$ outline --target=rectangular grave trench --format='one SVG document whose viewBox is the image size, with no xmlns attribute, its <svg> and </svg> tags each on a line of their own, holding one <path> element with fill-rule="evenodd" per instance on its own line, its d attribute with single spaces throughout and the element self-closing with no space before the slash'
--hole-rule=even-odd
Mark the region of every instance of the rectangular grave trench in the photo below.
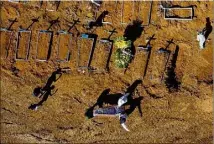
<svg viewBox="0 0 214 144">
<path fill-rule="evenodd" d="M 147 26 L 149 24 L 150 20 L 150 13 L 152 9 L 151 4 L 152 6 L 152 2 L 148 1 L 139 1 L 135 2 L 135 7 L 134 11 L 135 10 L 134 14 L 134 18 L 135 20 L 137 19 L 141 21 L 142 21 L 142 25 L 145 26 Z"/>
<path fill-rule="evenodd" d="M 112 41 L 104 40 L 99 40 L 99 42 L 97 44 L 96 49 L 95 47 L 93 58 L 91 63 L 91 67 L 92 71 L 100 72 L 104 72 L 108 69 L 108 65 L 110 58 L 111 51 L 113 43 Z"/>
<path fill-rule="evenodd" d="M 122 1 L 120 2 L 121 6 L 121 24 L 125 25 L 131 23 L 134 18 L 134 2 L 132 1 Z"/>
<path fill-rule="evenodd" d="M 38 36 L 37 42 L 37 46 L 36 51 L 37 49 L 36 55 L 36 59 L 39 61 L 46 61 L 50 58 L 52 46 L 53 34 L 53 32 L 51 31 L 39 31 Z"/>
<path fill-rule="evenodd" d="M 162 75 L 164 80 L 164 78 L 166 70 L 165 72 L 165 66 L 169 64 L 169 60 L 167 63 L 167 58 L 171 55 L 167 53 L 157 53 L 155 57 L 155 61 L 152 62 L 154 62 L 153 65 L 153 72 L 154 70 L 152 77 L 153 75 L 153 79 L 158 79 L 161 83 Z"/>
<path fill-rule="evenodd" d="M 71 49 L 72 33 L 67 33 L 59 32 L 58 35 L 58 41 L 57 56 L 57 61 L 62 62 L 66 62 L 70 60 L 71 50 Z"/>
<path fill-rule="evenodd" d="M 150 51 L 140 50 L 138 50 L 136 54 L 135 64 L 137 67 L 136 69 L 139 71 L 142 76 L 143 76 L 146 70 L 146 68 L 147 70 L 150 62 L 150 58 L 149 57 Z M 147 63 L 148 60 L 148 65 Z"/>
<path fill-rule="evenodd" d="M 30 45 L 31 39 L 31 31 L 23 30 L 21 30 L 17 32 L 17 39 L 16 48 L 16 52 L 15 59 L 18 60 L 27 60 L 29 56 Z"/>
<path fill-rule="evenodd" d="M 82 34 L 80 38 L 79 37 L 78 46 L 78 68 L 84 69 L 84 68 L 88 69 L 90 66 L 91 61 L 93 54 L 96 41 L 96 36 L 91 34 Z"/>
<path fill-rule="evenodd" d="M 1 40 L 0 46 L 0 50 L 1 58 L 7 58 L 9 54 L 9 48 L 11 45 L 11 40 L 14 33 L 12 31 L 4 30 L 0 30 L 0 42 Z"/>
<path fill-rule="evenodd" d="M 169 20 L 192 20 L 193 18 L 193 9 L 192 7 L 188 8 L 184 8 L 175 7 L 171 8 L 164 8 L 164 19 Z"/>
</svg>

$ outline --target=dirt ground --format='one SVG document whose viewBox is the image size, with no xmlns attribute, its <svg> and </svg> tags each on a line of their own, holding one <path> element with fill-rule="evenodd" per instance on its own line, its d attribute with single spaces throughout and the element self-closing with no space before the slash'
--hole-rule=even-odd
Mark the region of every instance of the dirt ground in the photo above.
<svg viewBox="0 0 214 144">
<path fill-rule="evenodd" d="M 112 39 L 123 35 L 127 25 L 138 16 L 137 11 L 145 26 L 148 22 L 148 14 L 150 6 L 150 2 L 136 2 L 134 7 L 141 7 L 142 12 L 132 8 L 133 2 L 126 2 L 124 5 L 124 16 L 123 20 L 126 24 L 121 25 L 121 12 L 122 2 L 103 2 L 99 9 L 88 1 L 65 2 L 61 2 L 57 10 L 53 2 L 43 2 L 42 7 L 38 1 L 23 3 L 1 2 L 1 27 L 7 28 L 11 24 L 11 20 L 17 19 L 10 29 L 14 31 L 11 36 L 10 46 L 9 43 L 10 38 L 1 31 L 1 143 L 50 143 L 54 142 L 61 143 L 67 142 L 74 143 L 184 143 L 212 143 L 213 139 L 213 99 L 212 95 L 213 89 L 213 31 L 209 34 L 205 49 L 200 50 L 198 41 L 196 40 L 197 34 L 197 30 L 202 30 L 206 25 L 206 18 L 209 17 L 212 25 L 214 20 L 213 9 L 213 2 L 209 1 L 204 2 L 200 1 L 196 2 L 172 2 L 173 5 L 187 6 L 194 5 L 194 13 L 195 17 L 191 21 L 165 20 L 163 14 L 159 11 L 158 6 L 159 2 L 153 2 L 152 8 L 150 25 L 145 27 L 141 36 L 134 41 L 135 48 L 140 45 L 146 45 L 146 38 L 150 37 L 154 34 L 156 39 L 151 41 L 152 49 L 146 74 L 144 78 L 145 69 L 148 53 L 141 51 L 137 51 L 134 58 L 126 70 L 116 68 L 113 62 L 115 48 L 113 47 L 112 54 L 109 65 L 109 72 L 102 73 L 90 72 L 85 71 L 84 73 L 78 71 L 78 46 L 79 38 L 81 33 L 92 33 L 98 35 L 98 40 L 109 37 L 108 30 L 115 28 L 118 33 L 113 34 L 111 38 Z M 84 115 L 87 109 L 95 104 L 97 99 L 104 90 L 109 88 L 111 94 L 120 93 L 124 93 L 130 85 L 138 79 L 142 79 L 143 83 L 137 86 L 136 90 L 143 99 L 140 103 L 143 115 L 141 117 L 137 108 L 128 117 L 126 124 L 131 132 L 127 132 L 120 126 L 118 117 L 96 117 L 89 119 Z M 51 74 L 58 67 L 71 67 L 71 72 L 63 75 L 54 85 L 58 91 L 52 96 L 36 111 L 28 109 L 30 104 L 39 102 L 39 98 L 33 97 L 32 93 L 35 87 L 44 85 Z M 68 25 L 78 18 L 81 22 L 74 26 L 70 31 L 72 33 L 70 62 L 61 62 L 57 61 L 57 46 L 58 38 L 57 31 L 70 29 Z M 32 23 L 31 19 L 39 18 L 39 22 L 35 22 L 30 29 L 32 32 L 28 61 L 15 59 L 17 35 L 16 33 L 19 28 L 25 29 Z M 47 56 L 49 45 L 47 36 L 38 40 L 38 34 L 39 30 L 47 30 L 50 25 L 49 21 L 58 19 L 60 22 L 52 26 L 49 30 L 54 32 L 51 52 L 49 60 L 41 62 L 35 59 L 40 56 L 45 59 Z M 88 30 L 82 26 L 89 20 L 95 19 L 105 10 L 109 11 L 109 16 L 104 19 L 112 23 Z M 164 70 L 166 55 L 156 53 L 160 47 L 166 47 L 167 42 L 173 38 L 173 43 L 168 48 L 171 52 L 166 70 Z M 63 39 L 60 40 L 60 54 L 66 54 L 69 43 L 67 37 L 63 45 Z M 83 44 L 90 41 L 81 43 L 84 50 L 82 58 L 88 58 L 88 54 L 91 47 Z M 101 56 L 96 53 L 95 57 L 106 60 L 105 51 L 97 50 Z M 26 50 L 20 49 L 20 57 L 25 57 Z M 93 65 L 101 65 L 106 62 L 97 62 L 93 60 Z M 36 56 L 38 44 L 41 51 Z M 27 46 L 22 42 L 22 48 Z M 131 20 L 131 11 L 134 13 Z M 135 91 L 133 96 L 138 97 Z M 5 49 L 8 49 L 8 57 Z M 66 56 L 60 55 L 60 59 Z M 87 59 L 83 59 L 85 64 Z M 162 75 L 164 76 L 161 82 Z"/>
</svg>

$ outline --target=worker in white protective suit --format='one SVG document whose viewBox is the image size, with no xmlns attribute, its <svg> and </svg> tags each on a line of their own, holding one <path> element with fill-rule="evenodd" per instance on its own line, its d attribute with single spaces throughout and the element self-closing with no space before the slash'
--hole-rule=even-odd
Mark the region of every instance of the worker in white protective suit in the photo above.
<svg viewBox="0 0 214 144">
<path fill-rule="evenodd" d="M 200 49 L 204 49 L 205 47 L 205 43 L 206 39 L 203 31 L 202 32 L 198 32 L 197 38 L 197 42 L 198 40 L 199 42 Z"/>
<path fill-rule="evenodd" d="M 128 116 L 124 113 L 120 113 L 119 116 L 121 126 L 127 131 L 129 131 L 129 130 L 125 124 L 127 117 Z M 129 93 L 127 93 L 121 97 L 118 101 L 118 107 L 117 105 L 118 108 L 125 104 L 125 102 L 126 104 L 128 100 L 128 96 L 131 94 Z"/>
</svg>

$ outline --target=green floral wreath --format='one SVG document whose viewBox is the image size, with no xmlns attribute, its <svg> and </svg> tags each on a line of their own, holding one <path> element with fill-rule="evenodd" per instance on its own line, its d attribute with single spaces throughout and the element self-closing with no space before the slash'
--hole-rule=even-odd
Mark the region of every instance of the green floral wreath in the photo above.
<svg viewBox="0 0 214 144">
<path fill-rule="evenodd" d="M 114 57 L 115 58 L 114 61 L 115 65 L 119 68 L 124 68 L 128 67 L 128 65 L 131 61 L 132 57 L 133 57 L 131 53 L 131 45 L 132 41 L 130 40 L 126 40 L 126 38 L 124 37 L 119 37 L 114 40 L 114 44 L 117 49 Z"/>
</svg>

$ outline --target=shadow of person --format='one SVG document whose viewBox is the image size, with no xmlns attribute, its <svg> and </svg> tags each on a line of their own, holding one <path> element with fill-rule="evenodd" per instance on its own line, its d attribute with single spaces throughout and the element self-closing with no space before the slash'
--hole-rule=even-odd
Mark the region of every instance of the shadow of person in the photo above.
<svg viewBox="0 0 214 144">
<path fill-rule="evenodd" d="M 98 107 L 103 107 L 104 99 L 107 99 L 105 98 L 109 95 L 110 89 L 105 89 L 98 98 L 96 104 L 94 104 L 100 106 Z"/>
<path fill-rule="evenodd" d="M 126 40 L 131 40 L 132 44 L 131 42 L 131 48 L 130 46 L 131 52 L 131 54 L 134 56 L 136 52 L 135 48 L 134 43 L 136 40 L 136 39 L 140 37 L 144 29 L 142 26 L 142 21 L 136 20 L 134 20 L 132 24 L 129 24 L 126 28 L 124 32 L 124 35 L 122 36 L 126 37 Z"/>
<path fill-rule="evenodd" d="M 43 103 L 47 100 L 49 96 L 52 96 L 57 92 L 58 88 L 53 94 L 52 91 L 55 87 L 54 85 L 50 87 L 46 89 L 46 90 L 43 95 L 42 99 L 39 103 L 35 104 L 31 104 L 28 108 L 33 110 L 37 110 L 37 109 L 40 105 L 41 107 Z"/>
<path fill-rule="evenodd" d="M 142 26 L 142 21 L 136 20 L 135 21 L 134 19 L 133 24 L 129 24 L 126 28 L 124 32 L 124 37 L 125 37 L 128 39 L 126 40 L 130 40 L 134 42 L 136 39 L 140 37 L 144 29 Z"/>
<path fill-rule="evenodd" d="M 106 15 L 108 15 L 109 12 L 107 11 L 103 11 L 98 17 L 96 20 L 97 21 L 91 21 L 89 24 L 89 29 L 92 29 L 94 26 L 99 27 L 103 26 L 103 19 L 104 19 Z"/>
<path fill-rule="evenodd" d="M 62 75 L 62 69 L 60 68 L 58 69 L 51 74 L 51 75 L 48 79 L 45 85 L 42 89 L 44 91 L 46 91 L 46 89 L 49 89 L 53 83 L 54 82 L 56 82 Z M 57 75 L 59 75 L 58 77 L 57 79 Z"/>
<path fill-rule="evenodd" d="M 125 104 L 130 106 L 129 107 L 129 108 L 125 110 L 125 113 L 129 116 L 136 108 L 137 106 L 138 108 L 138 110 L 141 117 L 142 117 L 143 113 L 142 115 L 141 104 L 141 100 L 143 100 L 143 98 L 141 95 L 140 97 L 133 99 L 134 98 L 129 99 L 129 101 Z"/>
<path fill-rule="evenodd" d="M 206 25 L 203 31 L 205 31 L 205 34 L 204 35 L 206 39 L 207 39 L 210 34 L 212 31 L 212 25 L 211 24 L 210 19 L 208 16 L 206 19 Z"/>
<path fill-rule="evenodd" d="M 88 119 L 93 118 L 93 111 L 95 106 L 91 106 L 93 107 L 88 108 L 85 113 L 85 115 Z"/>
<path fill-rule="evenodd" d="M 138 85 L 142 83 L 142 80 L 135 80 L 132 85 L 127 88 L 126 93 L 130 93 L 130 97 L 132 95 Z"/>
<path fill-rule="evenodd" d="M 123 94 L 121 93 L 117 93 L 115 94 L 109 94 L 102 97 L 99 97 L 97 102 L 99 107 L 102 108 L 104 103 L 107 104 L 113 105 L 117 105 L 117 103 L 119 99 Z"/>
<path fill-rule="evenodd" d="M 125 111 L 127 115 L 129 115 L 134 111 L 137 106 L 139 111 L 141 117 L 142 117 L 141 104 L 141 100 L 143 100 L 143 97 L 141 96 L 137 98 L 133 98 L 133 94 L 139 84 L 142 84 L 142 80 L 135 80 L 132 85 L 128 87 L 126 93 L 127 93 L 131 94 L 128 96 L 128 100 L 126 104 L 124 105 L 129 105 L 129 108 Z"/>
<path fill-rule="evenodd" d="M 100 109 L 101 108 L 102 108 L 104 103 L 114 105 L 116 105 L 119 99 L 123 94 L 122 93 L 110 94 L 109 95 L 110 89 L 105 89 L 107 90 L 104 90 L 98 98 L 96 103 L 94 107 L 98 105 Z"/>
<path fill-rule="evenodd" d="M 48 79 L 44 87 L 38 87 L 34 88 L 32 95 L 36 97 L 40 97 L 47 91 L 48 91 L 53 83 L 54 82 L 56 82 L 62 75 L 62 69 L 60 68 L 58 69 L 52 73 L 50 77 Z M 59 75 L 58 77 L 56 76 Z"/>
<path fill-rule="evenodd" d="M 34 88 L 32 95 L 36 97 L 39 97 L 42 93 L 41 94 L 42 87 L 38 87 Z"/>
</svg>

